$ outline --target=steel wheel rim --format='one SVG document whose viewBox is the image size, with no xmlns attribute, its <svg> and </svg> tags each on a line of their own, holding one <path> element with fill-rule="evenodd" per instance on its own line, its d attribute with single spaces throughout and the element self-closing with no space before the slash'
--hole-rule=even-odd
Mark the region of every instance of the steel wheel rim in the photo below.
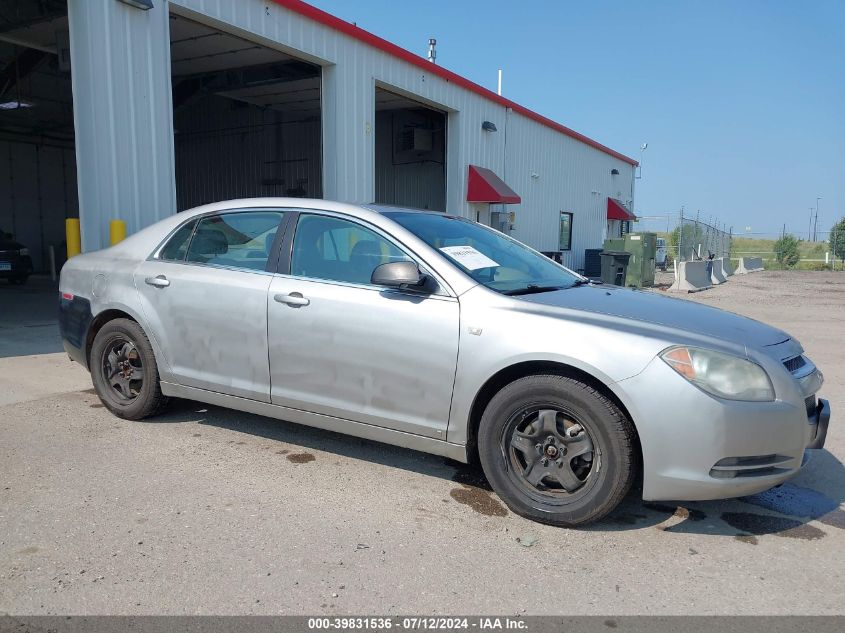
<svg viewBox="0 0 845 633">
<path fill-rule="evenodd" d="M 588 426 L 570 411 L 555 405 L 544 405 L 526 406 L 512 416 L 504 427 L 501 442 L 502 453 L 506 461 L 509 477 L 531 496 L 546 502 L 553 501 L 568 503 L 587 494 L 596 480 L 595 475 L 600 468 L 601 455 Z"/>
<path fill-rule="evenodd" d="M 106 346 L 102 358 L 103 375 L 111 396 L 115 397 L 117 401 L 125 404 L 134 400 L 139 396 L 143 387 L 143 364 L 139 350 L 133 341 L 122 337 L 113 340 Z"/>
</svg>

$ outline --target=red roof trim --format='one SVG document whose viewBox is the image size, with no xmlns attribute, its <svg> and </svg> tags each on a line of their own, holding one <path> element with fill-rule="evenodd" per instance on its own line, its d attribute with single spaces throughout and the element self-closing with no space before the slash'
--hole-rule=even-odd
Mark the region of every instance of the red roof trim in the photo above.
<svg viewBox="0 0 845 633">
<path fill-rule="evenodd" d="M 427 71 L 498 104 L 507 107 L 524 116 L 585 144 L 634 166 L 638 164 L 635 160 L 605 146 L 569 128 L 512 101 L 457 74 L 433 63 L 403 48 L 354 25 L 300 0 L 272 0 L 277 4 L 326 26 Z"/>
<path fill-rule="evenodd" d="M 515 192 L 500 178 L 491 169 L 470 165 L 468 169 L 467 192 L 467 202 L 476 202 L 514 204 L 519 204 L 521 200 L 520 196 Z"/>
<path fill-rule="evenodd" d="M 607 202 L 607 219 L 627 221 L 636 221 L 636 216 L 632 213 L 619 201 L 612 198 L 608 197 Z"/>
</svg>

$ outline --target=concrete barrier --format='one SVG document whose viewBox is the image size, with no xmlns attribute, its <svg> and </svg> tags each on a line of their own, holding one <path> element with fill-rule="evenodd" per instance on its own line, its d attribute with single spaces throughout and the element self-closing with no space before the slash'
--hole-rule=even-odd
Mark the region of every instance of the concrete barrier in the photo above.
<svg viewBox="0 0 845 633">
<path fill-rule="evenodd" d="M 723 260 L 720 258 L 715 258 L 712 260 L 711 279 L 711 283 L 714 285 L 725 283 L 728 280 L 724 274 L 723 265 Z"/>
<path fill-rule="evenodd" d="M 760 271 L 764 270 L 763 262 L 762 258 L 741 257 L 739 261 L 739 265 L 736 271 L 736 274 L 743 274 Z"/>
<path fill-rule="evenodd" d="M 724 257 L 722 259 L 723 273 L 726 278 L 734 275 L 734 269 L 730 257 Z"/>
<path fill-rule="evenodd" d="M 693 261 L 689 262 L 676 262 L 675 271 L 675 281 L 669 290 L 679 292 L 695 292 L 707 289 L 712 287 L 712 281 L 708 278 L 707 271 L 707 262 L 703 261 Z"/>
</svg>

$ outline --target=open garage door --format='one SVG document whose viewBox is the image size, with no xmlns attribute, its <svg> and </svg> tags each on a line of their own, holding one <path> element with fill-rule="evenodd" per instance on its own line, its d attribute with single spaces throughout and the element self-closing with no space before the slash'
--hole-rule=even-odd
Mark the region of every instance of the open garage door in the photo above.
<svg viewBox="0 0 845 633">
<path fill-rule="evenodd" d="M 182 210 L 206 203 L 235 198 L 265 196 L 322 197 L 320 90 L 321 67 L 239 37 L 172 13 L 170 27 L 174 117 L 177 206 Z"/>
<path fill-rule="evenodd" d="M 381 88 L 376 88 L 375 107 L 375 182 L 376 202 L 421 209 L 446 211 L 446 113 Z"/>
<path fill-rule="evenodd" d="M 21 249 L 29 254 L 34 272 L 48 272 L 51 268 L 51 253 L 58 270 L 65 258 L 65 218 L 78 217 L 73 112 L 68 37 L 67 3 L 63 0 L 17 0 L 3 3 L 4 10 L 0 14 L 0 232 L 0 283 L 7 277 L 19 282 Z"/>
</svg>

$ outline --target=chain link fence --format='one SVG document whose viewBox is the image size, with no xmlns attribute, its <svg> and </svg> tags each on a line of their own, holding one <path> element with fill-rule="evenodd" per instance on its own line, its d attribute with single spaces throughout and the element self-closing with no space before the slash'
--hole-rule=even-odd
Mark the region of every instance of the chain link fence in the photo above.
<svg viewBox="0 0 845 633">
<path fill-rule="evenodd" d="M 731 253 L 733 236 L 731 230 L 719 225 L 718 222 L 713 223 L 700 221 L 697 215 L 695 218 L 685 217 L 683 209 L 679 214 L 678 225 L 670 234 L 669 250 L 676 261 L 706 260 L 712 256 L 716 258 L 729 257 Z"/>
</svg>

